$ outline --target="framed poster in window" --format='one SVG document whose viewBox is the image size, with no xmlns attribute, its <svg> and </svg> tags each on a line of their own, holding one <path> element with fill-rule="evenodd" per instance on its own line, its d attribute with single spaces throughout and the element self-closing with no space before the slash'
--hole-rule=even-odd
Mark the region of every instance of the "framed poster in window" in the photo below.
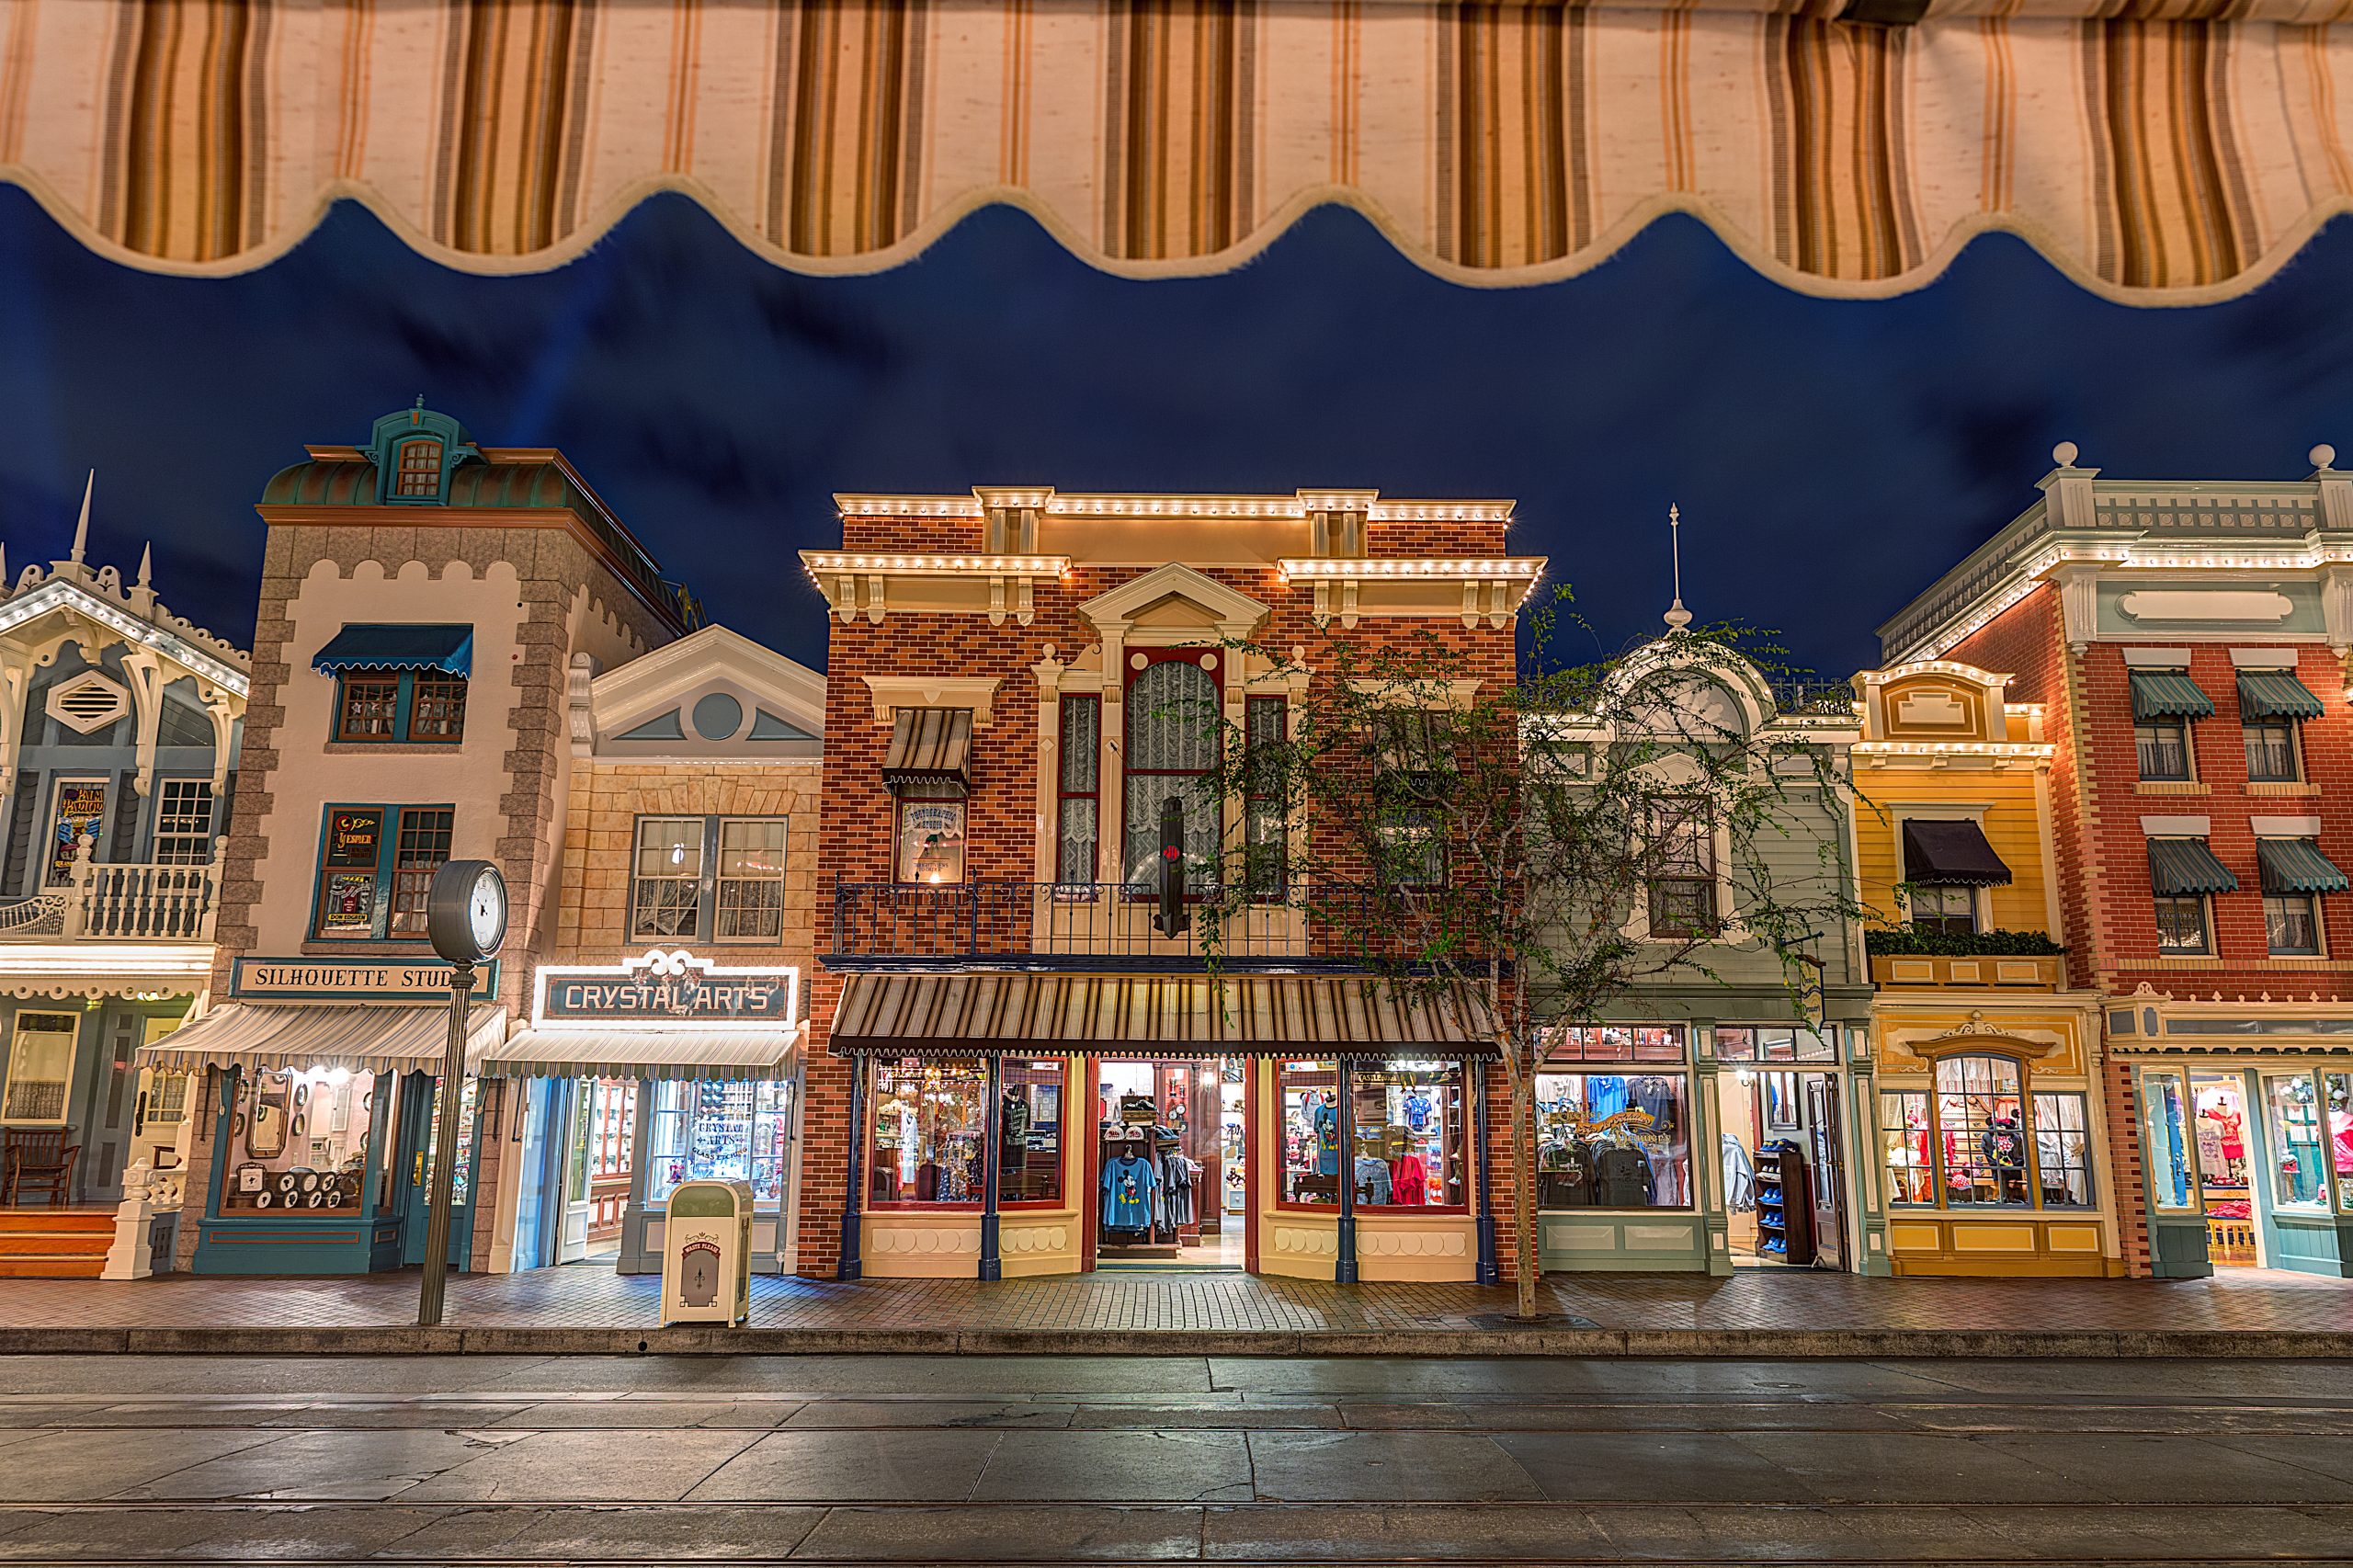
<svg viewBox="0 0 2353 1568">
<path fill-rule="evenodd" d="M 50 885 L 61 885 L 69 880 L 82 843 L 101 834 L 106 815 L 108 787 L 105 780 L 66 778 L 56 781 L 52 806 L 47 880 Z"/>
</svg>

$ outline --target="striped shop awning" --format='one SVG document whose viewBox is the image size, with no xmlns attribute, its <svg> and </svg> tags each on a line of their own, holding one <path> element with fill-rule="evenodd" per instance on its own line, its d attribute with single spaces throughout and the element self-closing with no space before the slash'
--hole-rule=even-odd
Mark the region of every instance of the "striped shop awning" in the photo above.
<svg viewBox="0 0 2353 1568">
<path fill-rule="evenodd" d="M 951 974 L 863 973 L 850 975 L 835 1017 L 831 1049 L 841 1054 L 985 1055 L 1037 1051 L 1126 1055 L 1387 1055 L 1425 1051 L 1449 1056 L 1492 1055 L 1492 1014 L 1483 998 L 1463 990 L 1444 1000 L 1429 991 L 1368 977 L 1234 975 L 1214 983 L 1205 976 L 1068 975 L 985 972 Z"/>
<path fill-rule="evenodd" d="M 2274 894 L 2313 894 L 2343 892 L 2353 886 L 2352 880 L 2320 850 L 2314 840 L 2300 838 L 2263 838 L 2256 845 L 2262 892 Z"/>
<path fill-rule="evenodd" d="M 2187 897 L 2237 891 L 2238 878 L 2212 854 L 2204 838 L 2151 839 L 2147 849 L 2154 893 L 2160 897 Z"/>
<path fill-rule="evenodd" d="M 2216 712 L 2212 700 L 2185 671 L 2136 669 L 2130 674 L 2132 710 L 2135 721 L 2163 718 L 2208 718 Z"/>
<path fill-rule="evenodd" d="M 895 710 L 892 736 L 881 770 L 885 784 L 893 789 L 912 784 L 951 784 L 960 788 L 969 787 L 968 764 L 973 717 L 970 709 L 902 708 Z"/>
<path fill-rule="evenodd" d="M 606 1077 L 698 1081 L 771 1080 L 789 1076 L 796 1064 L 802 1030 L 796 1025 L 787 1028 L 710 1030 L 627 1028 L 526 1028 L 490 1047 L 482 1055 L 478 1070 L 485 1077 Z"/>
<path fill-rule="evenodd" d="M 353 1071 L 438 1071 L 445 1061 L 449 1015 L 445 1006 L 222 1004 L 141 1051 L 142 1059 L 150 1065 L 184 1071 L 204 1066 L 311 1069 L 339 1067 Z M 469 1023 L 469 1058 L 476 1059 L 505 1035 L 506 1016 L 503 1006 L 476 1008 Z"/>
<path fill-rule="evenodd" d="M 2320 717 L 2324 710 L 2321 699 L 2290 671 L 2285 670 L 2240 670 L 2236 678 L 2242 718 L 2258 720 L 2280 719 L 2300 721 Z"/>
</svg>

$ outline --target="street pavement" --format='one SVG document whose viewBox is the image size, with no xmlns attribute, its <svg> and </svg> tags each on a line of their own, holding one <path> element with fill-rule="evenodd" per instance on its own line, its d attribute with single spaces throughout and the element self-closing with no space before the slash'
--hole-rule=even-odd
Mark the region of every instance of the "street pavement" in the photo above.
<svg viewBox="0 0 2353 1568">
<path fill-rule="evenodd" d="M 12 1358 L 0 1369 L 0 1562 L 2353 1562 L 2353 1364 L 2279 1361 L 1821 1361 L 854 1357 Z"/>
</svg>

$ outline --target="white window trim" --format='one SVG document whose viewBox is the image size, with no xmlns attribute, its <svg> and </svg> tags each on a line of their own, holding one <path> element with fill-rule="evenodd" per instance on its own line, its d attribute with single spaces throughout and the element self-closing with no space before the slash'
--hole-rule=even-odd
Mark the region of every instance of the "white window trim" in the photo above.
<svg viewBox="0 0 2353 1568">
<path fill-rule="evenodd" d="M 705 854 L 711 882 L 711 940 L 715 945 L 770 947 L 782 943 L 785 932 L 783 891 L 789 881 L 792 832 L 789 816 L 732 813 L 718 815 L 708 824 Z M 722 868 L 726 829 L 731 823 L 774 823 L 782 829 L 781 867 L 775 877 L 728 877 Z M 731 881 L 741 884 L 774 883 L 779 890 L 779 927 L 776 935 L 724 936 L 719 933 L 722 888 Z"/>
<path fill-rule="evenodd" d="M 20 1008 L 15 1016 L 11 1030 L 5 1081 L 0 1083 L 0 1111 L 4 1109 L 17 1081 L 17 1056 L 27 1033 L 25 1019 L 35 1017 L 65 1017 L 74 1018 L 75 1028 L 67 1035 L 68 1046 L 63 1083 L 64 1089 L 58 1117 L 46 1119 L 0 1116 L 0 1126 L 49 1129 L 67 1127 L 72 1105 L 73 1084 L 78 1068 L 81 1040 L 80 1018 L 77 1015 L 52 1012 L 37 1006 Z"/>
</svg>

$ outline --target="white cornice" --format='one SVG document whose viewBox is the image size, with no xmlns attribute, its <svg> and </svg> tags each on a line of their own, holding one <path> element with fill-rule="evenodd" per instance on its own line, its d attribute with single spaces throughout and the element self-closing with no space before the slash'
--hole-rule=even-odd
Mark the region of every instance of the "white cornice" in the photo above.
<svg viewBox="0 0 2353 1568">
<path fill-rule="evenodd" d="M 244 657 L 241 652 L 188 623 L 160 624 L 76 583 L 52 578 L 0 603 L 0 636 L 14 631 L 52 612 L 80 618 L 174 661 L 194 676 L 243 700 L 249 694 L 250 679 L 247 670 L 232 662 L 231 656 Z"/>
<path fill-rule="evenodd" d="M 876 722 L 891 723 L 897 709 L 906 707 L 972 709 L 975 725 L 985 725 L 992 721 L 994 699 L 999 677 L 964 677 L 863 675 L 862 678 L 870 688 Z"/>
</svg>

